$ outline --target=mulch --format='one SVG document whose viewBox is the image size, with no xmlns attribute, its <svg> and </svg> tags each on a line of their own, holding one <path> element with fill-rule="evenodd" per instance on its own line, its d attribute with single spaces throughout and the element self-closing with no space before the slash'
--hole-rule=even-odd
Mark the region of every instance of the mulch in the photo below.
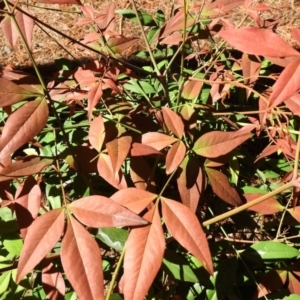
<svg viewBox="0 0 300 300">
<path fill-rule="evenodd" d="M 34 27 L 32 52 L 37 64 L 40 65 L 52 65 L 55 59 L 61 57 L 73 60 L 95 59 L 100 57 L 89 50 L 78 47 L 69 40 L 41 25 Z M 29 0 L 28 2 L 19 2 L 33 14 L 38 19 L 78 41 L 82 40 L 90 30 L 89 26 L 77 26 L 76 23 L 80 16 L 80 10 L 78 6 L 72 5 L 48 5 Z M 261 12 L 261 17 L 265 20 L 270 20 L 276 23 L 275 31 L 285 40 L 295 48 L 300 47 L 292 38 L 290 32 L 291 28 L 300 28 L 300 0 L 281 0 L 269 1 L 261 1 L 272 8 L 267 12 Z M 0 31 L 0 66 L 10 66 L 17 69 L 31 68 L 32 64 L 21 42 L 17 42 L 15 48 L 11 49 L 4 37 L 2 31 Z M 161 0 L 136 0 L 138 8 L 153 15 L 159 9 L 164 11 L 168 19 L 172 10 L 172 6 L 171 1 Z M 253 26 L 253 20 L 247 16 L 245 5 L 243 4 L 220 17 L 229 20 L 236 25 L 249 26 Z M 119 17 L 117 19 L 118 26 L 117 30 L 125 36 L 140 37 L 139 28 L 127 20 Z M 96 1 L 86 0 L 83 5 L 92 5 L 97 11 L 101 12 L 106 5 L 113 1 Z M 131 0 L 115 0 L 116 9 L 131 8 Z M 124 54 L 127 56 L 137 51 L 145 48 L 142 39 L 128 51 Z"/>
</svg>

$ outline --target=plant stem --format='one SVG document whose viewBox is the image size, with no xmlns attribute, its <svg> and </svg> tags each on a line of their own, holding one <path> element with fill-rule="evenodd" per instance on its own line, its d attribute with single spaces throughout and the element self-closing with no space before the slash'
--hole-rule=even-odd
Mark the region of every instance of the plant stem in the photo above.
<svg viewBox="0 0 300 300">
<path fill-rule="evenodd" d="M 275 195 L 279 194 L 288 189 L 292 187 L 293 187 L 293 182 L 291 181 L 287 183 L 278 188 L 273 191 L 258 198 L 252 201 L 242 205 L 227 212 L 208 220 L 204 222 L 203 223 L 202 225 L 206 227 L 210 225 L 221 221 L 222 220 L 230 217 L 251 207 L 264 201 Z"/>
</svg>

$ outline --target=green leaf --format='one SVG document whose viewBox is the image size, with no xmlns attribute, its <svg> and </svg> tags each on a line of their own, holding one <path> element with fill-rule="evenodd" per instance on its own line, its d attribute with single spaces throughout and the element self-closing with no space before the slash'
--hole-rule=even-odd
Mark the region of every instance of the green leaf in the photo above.
<svg viewBox="0 0 300 300">
<path fill-rule="evenodd" d="M 121 10 L 116 10 L 115 12 L 132 21 L 133 23 L 138 24 L 138 20 L 134 10 L 132 9 L 119 9 Z M 155 26 L 157 25 L 153 18 L 148 14 L 144 12 L 140 11 L 138 11 L 139 15 L 139 17 L 143 26 Z"/>
<path fill-rule="evenodd" d="M 9 272 L 4 272 L 0 277 L 0 295 L 1 295 L 6 291 L 7 291 L 9 284 L 12 272 L 13 271 L 7 271 Z"/>
<path fill-rule="evenodd" d="M 108 246 L 120 252 L 124 249 L 124 246 L 128 236 L 128 231 L 120 228 L 100 228 L 96 237 L 99 239 Z"/>
<path fill-rule="evenodd" d="M 283 300 L 300 300 L 300 295 L 294 294 L 292 294 L 288 296 L 283 298 Z"/>
<path fill-rule="evenodd" d="M 259 257 L 263 260 L 276 259 L 291 259 L 295 257 L 299 256 L 300 252 L 296 249 L 293 247 L 279 242 L 271 241 L 263 241 L 257 243 L 253 245 L 248 249 L 242 253 L 243 256 L 251 258 Z"/>
<path fill-rule="evenodd" d="M 23 243 L 21 239 L 17 238 L 18 239 L 5 239 L 3 242 L 3 244 L 7 251 L 11 254 L 16 255 L 14 256 L 19 256 L 21 252 L 23 245 Z"/>
<path fill-rule="evenodd" d="M 166 249 L 163 261 L 163 263 L 175 279 L 187 282 L 194 282 L 194 283 L 199 281 L 198 279 L 189 265 L 185 259 L 181 256 L 170 250 Z"/>
</svg>

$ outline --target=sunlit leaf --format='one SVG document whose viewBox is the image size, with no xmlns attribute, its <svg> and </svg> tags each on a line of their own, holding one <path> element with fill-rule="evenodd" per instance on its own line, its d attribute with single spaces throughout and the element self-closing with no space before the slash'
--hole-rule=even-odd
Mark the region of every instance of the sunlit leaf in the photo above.
<svg viewBox="0 0 300 300">
<path fill-rule="evenodd" d="M 199 96 L 200 93 L 203 85 L 203 82 L 196 80 L 191 80 L 187 81 L 183 88 L 182 95 L 185 99 L 190 100 L 192 100 Z"/>
<path fill-rule="evenodd" d="M 221 30 L 218 35 L 232 46 L 241 51 L 249 54 L 267 56 L 275 57 L 296 56 L 300 56 L 300 54 L 271 30 L 253 27 L 246 28 L 233 28 L 225 30 Z"/>
<path fill-rule="evenodd" d="M 63 238 L 61 248 L 61 259 L 63 267 L 67 277 L 79 298 L 93 300 L 100 300 L 104 299 L 103 275 L 101 253 L 99 247 L 96 242 L 86 230 L 74 218 L 70 217 L 68 220 L 66 232 Z"/>
<path fill-rule="evenodd" d="M 93 118 L 95 119 L 91 122 L 89 130 L 89 140 L 92 146 L 93 146 L 99 153 L 101 149 L 105 138 L 105 129 L 103 119 L 101 115 L 97 116 L 99 117 Z"/>
<path fill-rule="evenodd" d="M 179 115 L 178 115 L 170 109 L 166 107 L 162 107 L 162 112 L 165 123 L 169 130 L 179 138 L 181 138 L 183 134 L 184 130 L 184 125 Z"/>
<path fill-rule="evenodd" d="M 35 156 L 27 156 L 7 166 L 0 170 L 0 182 L 10 180 L 14 178 L 27 176 L 40 173 L 44 168 L 52 164 L 53 160 L 48 158 L 44 158 Z"/>
<path fill-rule="evenodd" d="M 136 38 L 121 37 L 115 38 L 111 37 L 108 41 L 107 43 L 110 48 L 115 54 L 124 52 L 126 50 L 133 46 L 136 42 L 137 44 L 138 39 Z"/>
<path fill-rule="evenodd" d="M 196 154 L 209 158 L 213 158 L 224 155 L 235 149 L 237 147 L 251 137 L 251 134 L 247 133 L 233 132 L 213 131 L 202 135 L 195 143 L 193 149 Z"/>
<path fill-rule="evenodd" d="M 174 143 L 169 150 L 166 157 L 166 172 L 167 174 L 171 174 L 180 164 L 182 161 L 186 153 L 186 149 L 185 145 L 182 141 L 178 141 Z"/>
<path fill-rule="evenodd" d="M 162 211 L 165 222 L 167 227 L 169 231 L 172 235 L 179 243 L 196 257 L 201 263 L 206 270 L 211 274 L 213 274 L 213 265 L 211 255 L 206 237 L 204 232 L 197 218 L 193 212 L 189 208 L 182 204 L 173 200 L 163 198 L 162 205 Z"/>
<path fill-rule="evenodd" d="M 62 209 L 55 209 L 44 214 L 36 219 L 28 229 L 26 237 L 20 258 L 18 266 L 17 281 L 18 282 L 36 266 L 50 251 L 55 245 L 58 241 L 62 234 L 64 227 L 64 213 Z"/>
<path fill-rule="evenodd" d="M 144 144 L 148 146 L 150 146 L 159 151 L 177 141 L 179 140 L 169 135 L 168 135 L 156 132 L 150 132 L 142 135 L 142 144 Z"/>
<path fill-rule="evenodd" d="M 121 15 L 136 24 L 139 24 L 138 21 L 135 11 L 131 9 L 120 9 L 115 11 L 116 13 Z M 137 11 L 139 15 L 139 17 L 143 26 L 156 26 L 156 23 L 150 15 L 144 12 L 139 10 L 140 11 Z"/>
<path fill-rule="evenodd" d="M 155 206 L 143 216 L 143 217 L 152 224 L 146 226 L 132 229 L 126 243 L 126 248 L 124 262 L 124 291 L 125 299 L 138 300 L 144 299 L 161 265 L 163 257 L 165 245 L 165 240 L 157 205 Z"/>
<path fill-rule="evenodd" d="M 281 73 L 276 81 L 274 85 L 272 94 L 270 95 L 269 102 L 269 106 L 270 108 L 275 107 L 282 103 L 283 101 L 287 100 L 297 92 L 300 88 L 300 58 L 298 58 L 298 59 L 289 64 Z"/>
<path fill-rule="evenodd" d="M 131 147 L 132 137 L 127 135 L 123 136 L 121 136 L 116 138 L 111 141 L 106 143 L 107 152 L 110 157 L 112 165 L 113 171 L 116 177 L 118 177 L 118 173 L 129 152 Z"/>
<path fill-rule="evenodd" d="M 152 201 L 156 199 L 158 195 L 142 190 L 134 188 L 126 188 L 128 189 L 123 189 L 117 192 L 111 196 L 111 199 L 115 201 L 121 205 L 126 207 L 132 211 L 136 213 L 139 213 L 143 211 Z"/>
<path fill-rule="evenodd" d="M 46 100 L 36 100 L 27 103 L 22 106 L 18 109 L 11 115 L 9 117 L 3 129 L 1 138 L 0 139 L 0 160 L 1 160 L 8 156 L 20 147 L 29 141 L 43 129 L 47 122 L 49 112 Z"/>
<path fill-rule="evenodd" d="M 251 210 L 264 215 L 268 215 L 277 213 L 283 210 L 284 208 L 275 198 L 271 197 L 270 198 L 265 201 L 264 201 L 249 208 L 249 210 Z M 246 198 L 247 202 L 250 202 L 263 195 L 261 194 L 244 194 L 243 196 Z"/>
<path fill-rule="evenodd" d="M 115 202 L 110 199 L 103 196 L 90 196 L 83 198 L 79 199 L 71 203 L 68 207 L 70 210 L 76 217 L 79 221 L 88 226 L 97 228 L 100 227 L 119 227 L 130 226 L 143 225 L 148 224 L 143 219 L 134 213 Z"/>
</svg>

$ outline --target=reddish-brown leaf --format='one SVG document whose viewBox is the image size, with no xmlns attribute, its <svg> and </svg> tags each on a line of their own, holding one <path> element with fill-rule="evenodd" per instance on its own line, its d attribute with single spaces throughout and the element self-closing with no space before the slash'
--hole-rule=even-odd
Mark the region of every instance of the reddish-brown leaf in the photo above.
<svg viewBox="0 0 300 300">
<path fill-rule="evenodd" d="M 215 15 L 215 14 L 219 15 L 221 11 L 223 14 L 232 10 L 238 6 L 244 3 L 244 1 L 242 0 L 216 0 L 216 1 L 205 3 L 202 14 L 207 15 Z"/>
<path fill-rule="evenodd" d="M 226 202 L 233 206 L 237 206 L 243 203 L 240 198 L 240 197 L 235 188 L 231 186 L 229 182 L 227 177 L 221 172 L 217 170 L 210 168 L 205 168 L 205 170 L 207 174 L 212 188 L 215 194 L 220 198 Z"/>
<path fill-rule="evenodd" d="M 255 56 L 244 53 L 242 57 L 241 65 L 244 79 L 244 83 L 247 84 L 252 83 L 256 81 L 258 77 L 261 65 L 261 61 Z"/>
<path fill-rule="evenodd" d="M 298 278 L 291 272 L 289 272 L 288 275 L 288 282 L 289 280 L 288 288 L 290 292 L 291 293 L 296 295 L 300 295 L 300 282 Z"/>
<path fill-rule="evenodd" d="M 277 213 L 283 210 L 284 208 L 275 198 L 271 197 L 269 199 L 251 207 L 248 209 L 254 211 L 263 215 L 268 215 Z M 243 196 L 246 198 L 247 202 L 250 202 L 263 195 L 261 194 L 244 194 Z"/>
<path fill-rule="evenodd" d="M 143 157 L 131 157 L 130 162 L 130 172 L 131 178 L 135 187 L 139 189 L 146 190 L 146 189 L 151 192 L 155 192 L 155 183 L 152 178 L 151 183 L 147 181 L 150 181 L 151 169 L 147 162 L 146 161 Z"/>
<path fill-rule="evenodd" d="M 100 114 L 98 117 L 94 118 L 90 125 L 89 132 L 89 140 L 91 145 L 99 152 L 100 152 L 105 138 L 105 128 L 102 116 Z"/>
<path fill-rule="evenodd" d="M 163 198 L 162 205 L 162 209 L 163 217 L 167 226 L 168 230 L 172 235 L 179 243 L 196 257 L 201 263 L 206 270 L 211 274 L 213 274 L 213 265 L 211 255 L 206 237 L 204 232 L 197 218 L 193 212 L 186 206 L 178 202 L 169 199 Z"/>
<path fill-rule="evenodd" d="M 289 99 L 285 100 L 285 103 L 288 108 L 294 114 L 298 116 L 300 116 L 300 94 L 296 94 L 292 96 Z"/>
<path fill-rule="evenodd" d="M 156 155 L 162 155 L 162 153 L 150 146 L 139 143 L 134 142 L 132 145 L 132 147 L 130 153 L 131 156 L 139 156 Z"/>
<path fill-rule="evenodd" d="M 287 279 L 288 274 L 286 270 L 279 270 L 271 269 L 271 271 L 270 271 L 264 275 L 258 287 L 258 288 L 252 298 L 253 300 L 256 299 L 260 298 L 281 288 L 285 283 Z"/>
<path fill-rule="evenodd" d="M 96 228 L 103 227 L 114 227 L 135 226 L 148 224 L 143 219 L 134 213 L 127 209 L 123 207 L 114 201 L 110 199 L 103 196 L 90 196 L 83 198 L 79 199 L 71 203 L 68 207 L 80 222 L 88 226 Z"/>
<path fill-rule="evenodd" d="M 62 300 L 64 299 L 65 291 L 65 283 L 62 275 L 54 265 L 50 262 L 43 262 L 42 277 L 42 284 L 46 294 L 47 298 L 53 300 Z"/>
<path fill-rule="evenodd" d="M 158 195 L 142 190 L 134 188 L 128 188 L 119 191 L 112 195 L 111 199 L 115 201 L 121 205 L 126 207 L 132 211 L 136 213 L 139 213 L 143 211 L 150 203 L 156 199 Z"/>
<path fill-rule="evenodd" d="M 124 136 L 121 136 L 116 138 L 111 141 L 107 142 L 106 145 L 107 151 L 110 158 L 111 159 L 112 167 L 115 177 L 118 178 L 119 171 L 128 154 L 130 150 L 132 141 L 132 137 L 127 135 Z"/>
<path fill-rule="evenodd" d="M 203 177 L 203 172 L 197 160 L 192 156 L 186 156 L 180 166 L 178 170 L 178 174 L 177 183 L 182 203 L 188 207 L 194 212 L 196 212 L 202 191 L 203 191 L 205 184 L 205 174 Z"/>
<path fill-rule="evenodd" d="M 158 151 L 172 144 L 177 141 L 178 141 L 178 139 L 168 135 L 156 132 L 149 132 L 142 135 L 142 144 L 152 147 Z"/>
<path fill-rule="evenodd" d="M 32 43 L 32 38 L 34 22 L 33 19 L 19 11 L 20 10 L 14 10 L 14 15 L 17 23 L 30 49 L 31 49 Z M 14 47 L 19 35 L 18 31 L 11 17 L 10 16 L 6 16 L 6 18 L 2 21 L 1 25 L 4 35 L 12 48 Z M 26 12 L 28 12 L 25 8 L 21 8 Z"/>
<path fill-rule="evenodd" d="M 18 109 L 11 115 L 9 117 L 3 129 L 1 138 L 0 139 L 0 161 L 11 154 L 20 147 L 29 141 L 43 129 L 47 122 L 49 112 L 46 100 L 37 100 L 29 102 L 25 104 Z"/>
<path fill-rule="evenodd" d="M 259 160 L 267 156 L 269 156 L 276 152 L 279 148 L 280 150 L 280 145 L 276 144 L 277 145 L 270 145 L 265 148 L 259 155 L 254 162 L 255 163 Z"/>
<path fill-rule="evenodd" d="M 144 218 L 151 223 L 150 225 L 143 227 L 132 229 L 125 246 L 126 248 L 124 262 L 124 291 L 125 299 L 136 300 L 144 299 L 161 265 L 164 253 L 165 244 L 165 240 L 157 205 L 156 207 L 155 205 L 151 210 L 144 215 Z"/>
<path fill-rule="evenodd" d="M 300 58 L 298 58 L 298 59 L 289 64 L 281 73 L 274 85 L 272 94 L 270 95 L 269 102 L 269 106 L 270 108 L 275 107 L 282 103 L 284 101 L 288 99 L 296 93 L 300 88 Z"/>
<path fill-rule="evenodd" d="M 20 258 L 18 266 L 18 270 L 16 280 L 18 282 L 36 266 L 49 252 L 53 248 L 60 238 L 62 234 L 64 227 L 64 211 L 61 209 L 55 209 L 44 214 L 36 219 L 28 229 L 26 237 Z"/>
<path fill-rule="evenodd" d="M 30 175 L 18 189 L 15 196 L 16 200 L 15 201 L 15 209 L 18 222 L 20 230 L 20 234 L 23 240 L 24 240 L 27 233 L 27 228 L 31 225 L 33 221 L 38 215 L 39 209 L 41 204 L 42 196 L 41 190 L 35 179 Z"/>
<path fill-rule="evenodd" d="M 100 153 L 99 158 L 97 164 L 98 171 L 100 176 L 117 189 L 123 189 L 127 187 L 127 182 L 126 184 L 125 178 L 121 170 L 118 172 L 118 176 L 116 178 L 116 175 L 113 169 L 112 164 L 110 157 L 106 154 L 102 153 Z"/>
<path fill-rule="evenodd" d="M 162 107 L 162 112 L 165 123 L 168 129 L 179 138 L 181 138 L 183 134 L 184 130 L 184 125 L 179 115 L 178 115 L 170 109 L 166 107 Z"/>
<path fill-rule="evenodd" d="M 300 206 L 296 206 L 296 207 L 288 209 L 288 211 L 292 216 L 295 219 L 300 223 Z"/>
<path fill-rule="evenodd" d="M 64 270 L 69 281 L 80 299 L 99 300 L 104 299 L 103 275 L 102 266 L 102 262 L 100 250 L 96 242 L 80 223 L 72 217 L 68 219 L 66 232 L 63 238 L 61 248 L 61 259 Z"/>
<path fill-rule="evenodd" d="M 178 141 L 174 143 L 169 150 L 166 157 L 166 172 L 167 174 L 171 174 L 181 163 L 186 153 L 186 149 L 185 145 L 182 141 Z"/>
<path fill-rule="evenodd" d="M 276 34 L 270 30 L 252 27 L 247 28 L 238 28 L 240 29 L 233 28 L 225 30 L 222 30 L 217 34 L 232 46 L 241 51 L 249 54 L 267 56 L 275 57 L 296 56 L 300 56 L 300 54 L 287 43 L 283 40 Z"/>
<path fill-rule="evenodd" d="M 192 80 L 192 77 L 191 79 L 187 81 L 183 88 L 182 92 L 182 96 L 186 99 L 189 100 L 193 100 L 197 97 L 198 97 L 201 91 L 203 84 L 204 83 L 198 80 Z"/>
<path fill-rule="evenodd" d="M 54 160 L 47 158 L 43 158 L 35 156 L 27 156 L 5 167 L 1 170 L 0 171 L 0 182 L 10 180 L 14 178 L 27 176 L 40 173 L 44 168 L 52 164 Z"/>
<path fill-rule="evenodd" d="M 115 3 L 109 3 L 103 10 L 103 14 L 100 15 L 97 19 L 97 24 L 101 30 L 109 31 L 113 31 L 115 26 Z"/>
<path fill-rule="evenodd" d="M 34 96 L 31 92 L 21 87 L 17 84 L 5 78 L 0 78 L 0 107 L 8 106 L 23 100 L 30 98 Z"/>
<path fill-rule="evenodd" d="M 102 80 L 98 82 L 96 82 L 94 86 L 89 90 L 88 95 L 88 119 L 91 119 L 93 110 L 100 100 L 103 94 Z"/>
<path fill-rule="evenodd" d="M 209 158 L 215 158 L 226 154 L 233 150 L 252 136 L 250 133 L 244 133 L 239 131 L 235 132 L 212 131 L 202 135 L 195 143 L 193 149 L 196 154 Z"/>
<path fill-rule="evenodd" d="M 128 49 L 135 44 L 138 40 L 138 38 L 131 38 L 120 36 L 122 37 L 115 38 L 111 37 L 108 41 L 107 43 L 110 48 L 115 54 L 124 52 L 124 51 Z"/>
</svg>

